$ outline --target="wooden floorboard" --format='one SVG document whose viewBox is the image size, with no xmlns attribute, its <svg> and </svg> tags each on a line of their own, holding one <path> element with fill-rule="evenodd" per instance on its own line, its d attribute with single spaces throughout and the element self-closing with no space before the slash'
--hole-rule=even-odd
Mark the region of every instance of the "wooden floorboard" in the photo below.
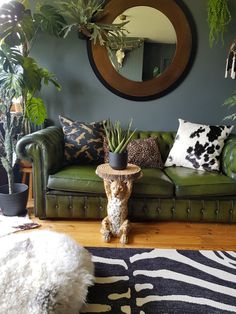
<svg viewBox="0 0 236 314">
<path fill-rule="evenodd" d="M 231 250 L 236 250 L 236 225 L 224 224 L 185 223 L 185 222 L 159 222 L 155 223 L 132 223 L 132 228 L 129 237 L 129 244 L 124 246 L 127 247 L 134 248 L 166 248 L 189 249 Z M 100 221 L 90 221 L 40 220 L 34 217 L 32 219 L 42 225 L 38 230 L 43 229 L 47 229 L 68 234 L 83 246 L 102 247 L 124 247 L 119 242 L 119 239 L 114 239 L 109 243 L 102 242 L 100 232 Z"/>
</svg>

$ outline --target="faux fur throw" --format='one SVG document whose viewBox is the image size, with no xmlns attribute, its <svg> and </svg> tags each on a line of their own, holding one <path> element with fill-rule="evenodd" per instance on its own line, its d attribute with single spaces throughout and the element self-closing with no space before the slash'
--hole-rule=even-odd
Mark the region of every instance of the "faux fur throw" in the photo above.
<svg viewBox="0 0 236 314">
<path fill-rule="evenodd" d="M 4 237 L 0 239 L 0 313 L 11 314 L 78 314 L 86 299 L 88 287 L 93 284 L 94 276 L 94 267 L 92 262 L 90 253 L 66 235 L 49 231 L 36 231 L 25 234 L 17 234 Z"/>
</svg>

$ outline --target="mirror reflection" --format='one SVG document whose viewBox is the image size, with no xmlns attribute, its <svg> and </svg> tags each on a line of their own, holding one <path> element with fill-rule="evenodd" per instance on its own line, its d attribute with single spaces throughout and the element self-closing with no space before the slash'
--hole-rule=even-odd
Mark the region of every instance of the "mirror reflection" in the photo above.
<svg viewBox="0 0 236 314">
<path fill-rule="evenodd" d="M 160 11 L 154 8 L 146 6 L 136 6 L 128 9 L 118 16 L 116 18 L 112 23 L 120 23 L 125 21 L 129 22 L 124 26 L 127 30 L 127 37 L 124 38 L 123 42 L 118 45 L 117 44 L 112 47 L 109 54 L 111 63 L 119 74 L 130 80 L 140 82 L 152 79 L 159 76 L 167 69 L 175 55 L 177 38 L 175 30 L 169 19 Z"/>
</svg>

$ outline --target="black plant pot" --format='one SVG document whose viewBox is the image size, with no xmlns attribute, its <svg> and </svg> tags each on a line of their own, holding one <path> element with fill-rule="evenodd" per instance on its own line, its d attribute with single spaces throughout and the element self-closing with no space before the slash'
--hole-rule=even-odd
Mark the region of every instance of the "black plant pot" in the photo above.
<svg viewBox="0 0 236 314">
<path fill-rule="evenodd" d="M 14 191 L 16 191 L 12 194 L 9 194 L 9 190 L 8 185 L 6 185 L 0 186 L 0 207 L 4 215 L 9 216 L 21 216 L 26 214 L 27 212 L 26 208 L 28 197 L 28 186 L 22 183 L 15 183 L 14 186 Z"/>
<path fill-rule="evenodd" d="M 109 151 L 109 164 L 113 169 L 117 170 L 121 170 L 126 169 L 128 161 L 128 155 L 127 151 L 120 153 L 114 153 Z"/>
</svg>

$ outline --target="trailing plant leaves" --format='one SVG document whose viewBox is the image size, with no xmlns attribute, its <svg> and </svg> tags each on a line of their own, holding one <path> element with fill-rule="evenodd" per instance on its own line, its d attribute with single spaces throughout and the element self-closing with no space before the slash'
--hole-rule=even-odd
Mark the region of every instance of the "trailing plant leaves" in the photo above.
<svg viewBox="0 0 236 314">
<path fill-rule="evenodd" d="M 220 38 L 223 44 L 224 42 L 224 35 L 226 28 L 227 24 L 229 23 L 231 19 L 231 15 L 228 6 L 228 0 L 208 0 L 208 15 L 209 35 L 209 39 L 210 47 L 212 47 L 214 43 L 217 43 Z"/>
<path fill-rule="evenodd" d="M 43 101 L 41 98 L 37 98 L 33 97 L 27 100 L 26 107 L 26 117 L 33 123 L 37 125 L 41 125 L 44 121 L 46 119 L 47 115 L 46 109 Z"/>
</svg>

